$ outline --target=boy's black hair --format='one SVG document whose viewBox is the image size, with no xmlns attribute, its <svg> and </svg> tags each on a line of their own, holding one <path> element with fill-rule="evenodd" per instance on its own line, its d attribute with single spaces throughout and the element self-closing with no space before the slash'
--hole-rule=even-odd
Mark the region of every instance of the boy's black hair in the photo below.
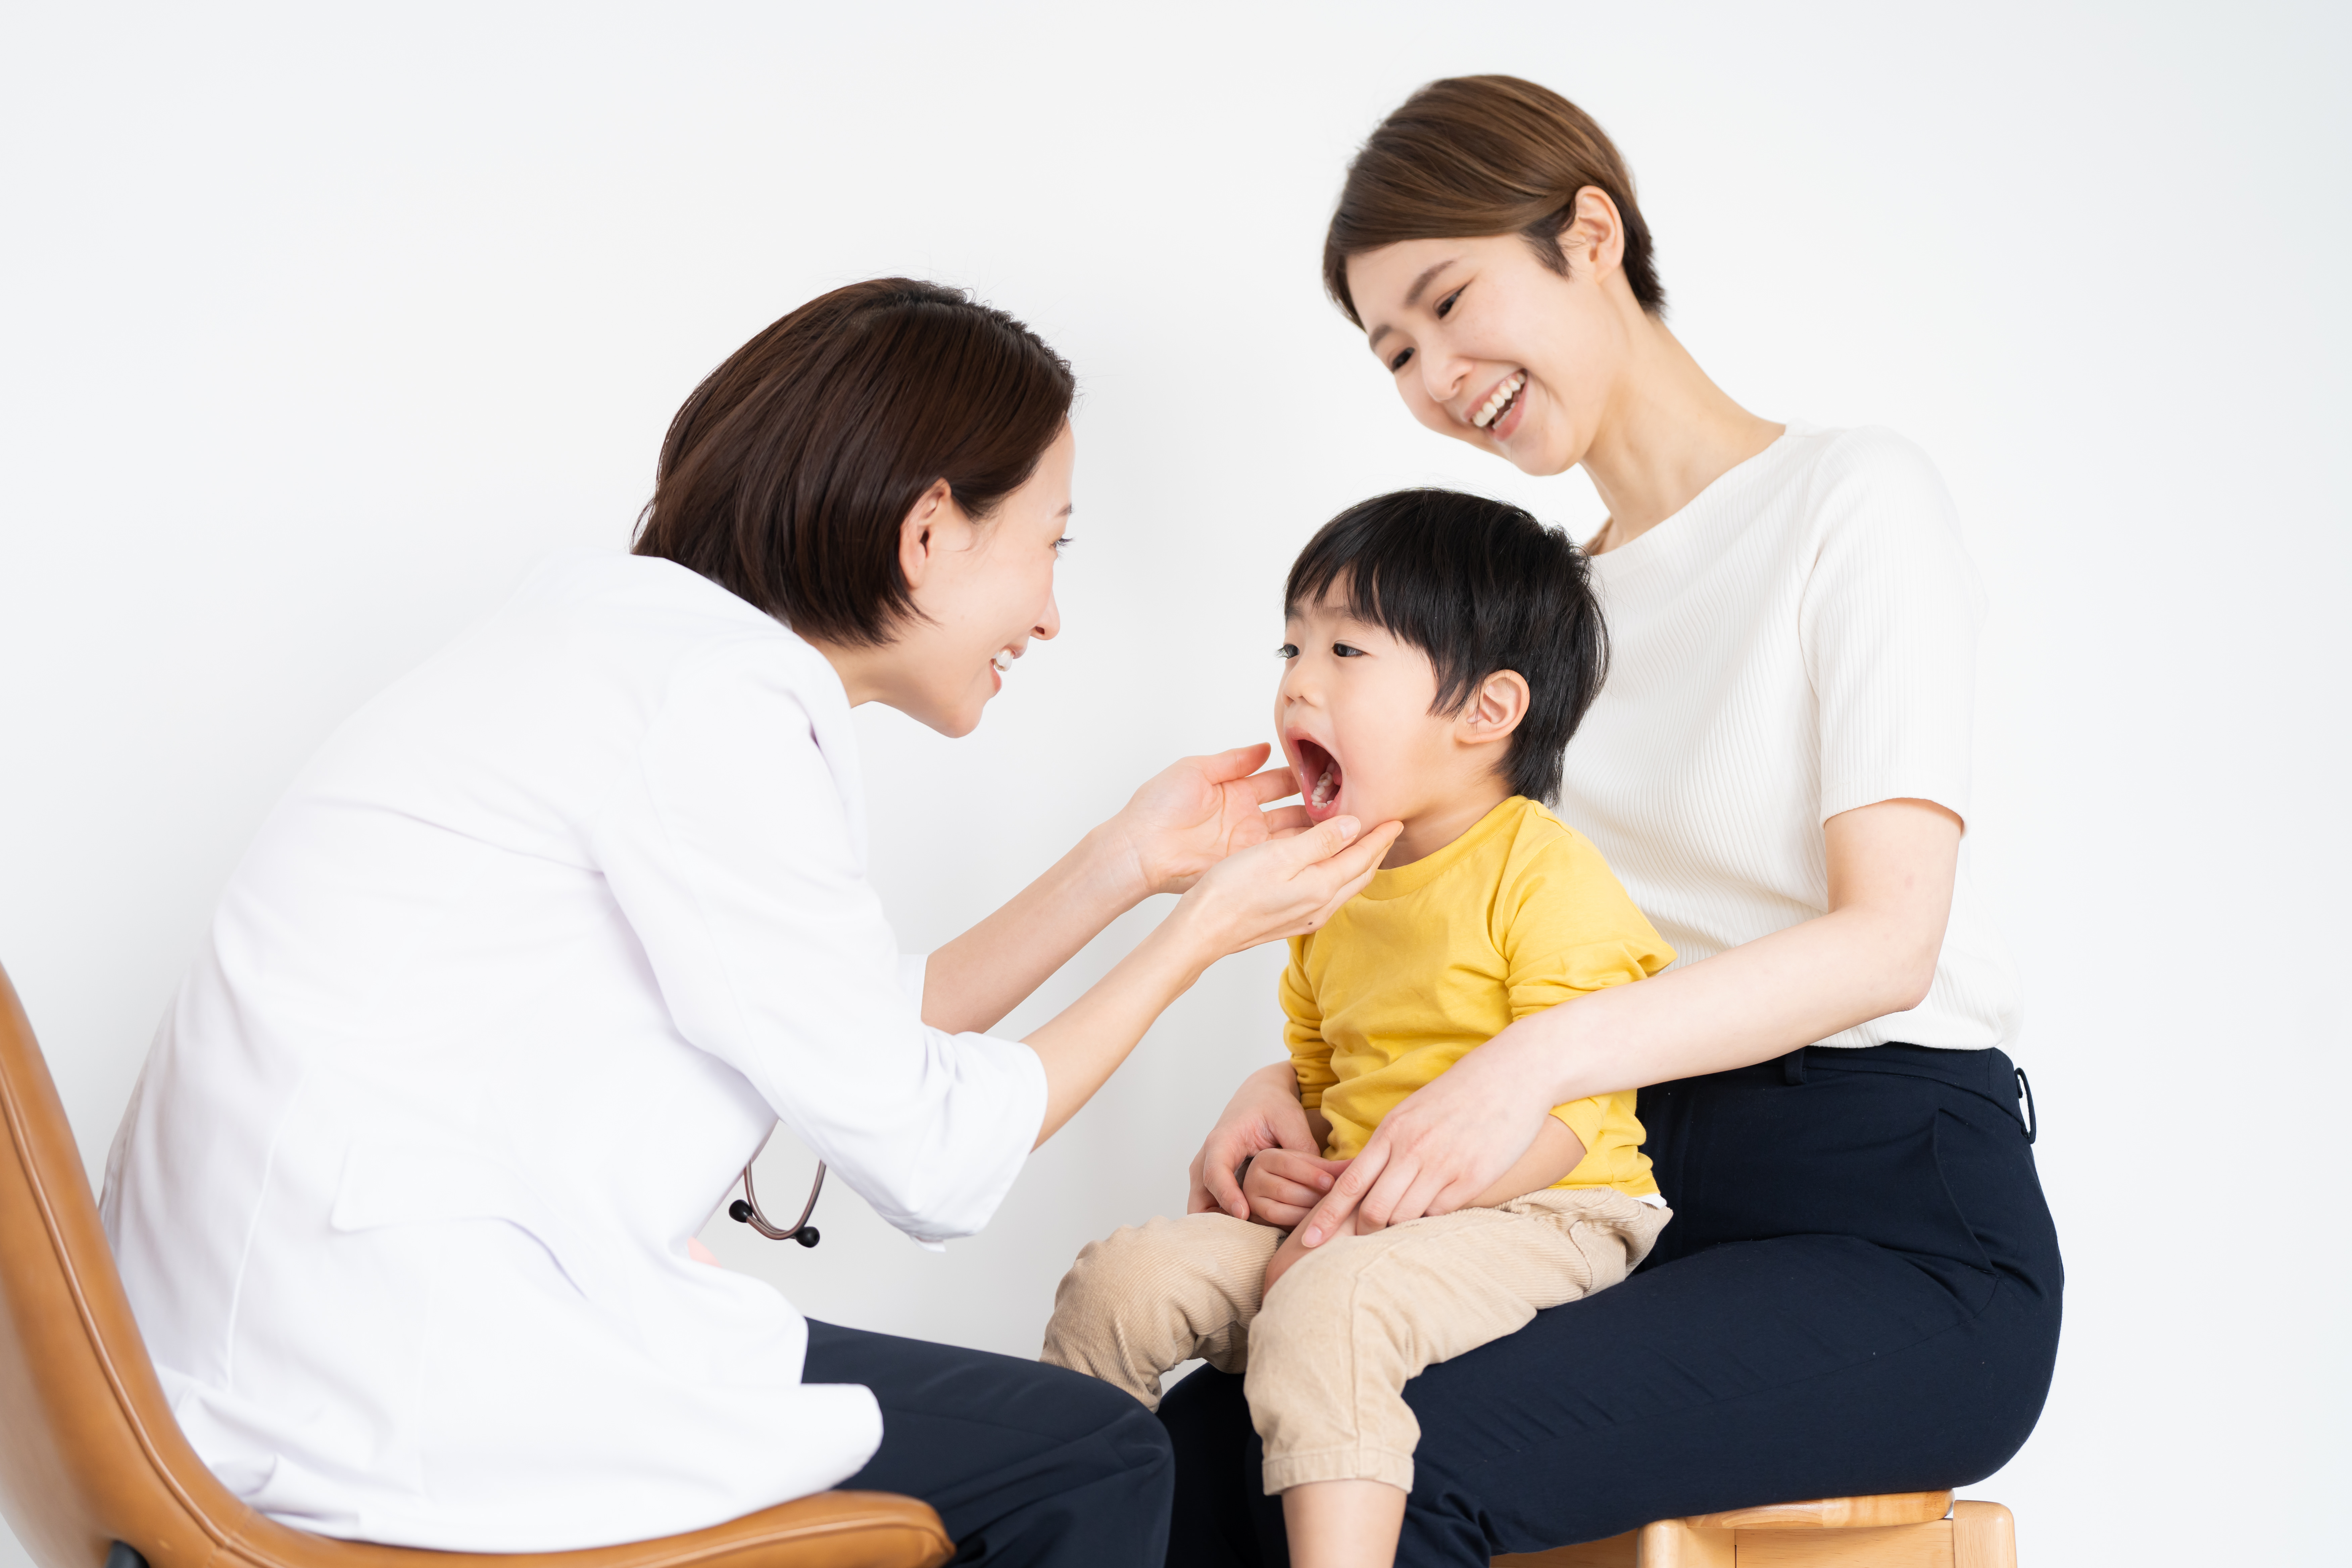
<svg viewBox="0 0 2352 1568">
<path fill-rule="evenodd" d="M 1516 794 L 1550 805 L 1556 798 L 1562 778 L 1562 752 L 1601 688 L 1608 661 L 1606 631 L 1582 553 L 1565 534 L 1506 501 L 1426 487 L 1378 496 L 1353 505 L 1318 530 L 1295 562 L 1286 584 L 1286 613 L 1339 592 L 1353 615 L 1425 651 L 1434 667 L 1438 688 L 1431 712 L 1450 715 L 1463 710 L 1486 676 L 1508 668 L 1527 680 L 1530 694 L 1528 711 L 1510 738 L 1503 771 Z"/>
</svg>

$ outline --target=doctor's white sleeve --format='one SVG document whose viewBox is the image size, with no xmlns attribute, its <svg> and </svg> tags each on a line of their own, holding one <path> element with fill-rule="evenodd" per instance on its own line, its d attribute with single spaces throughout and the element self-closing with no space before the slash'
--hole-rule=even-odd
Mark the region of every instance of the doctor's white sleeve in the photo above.
<svg viewBox="0 0 2352 1568">
<path fill-rule="evenodd" d="M 1042 1065 L 1027 1045 L 978 1034 L 947 1035 L 920 1019 L 921 957 L 902 955 L 866 874 L 843 790 L 855 787 L 855 761 L 830 765 L 806 702 L 794 691 L 805 647 L 746 638 L 682 667 L 639 750 L 636 766 L 598 818 L 592 839 L 611 890 L 640 940 L 675 1024 L 686 1039 L 740 1070 L 800 1139 L 895 1226 L 924 1242 L 972 1234 L 983 1226 L 1021 1170 L 1043 1120 L 1046 1089 Z M 836 687 L 829 737 L 838 751 L 855 745 Z"/>
</svg>

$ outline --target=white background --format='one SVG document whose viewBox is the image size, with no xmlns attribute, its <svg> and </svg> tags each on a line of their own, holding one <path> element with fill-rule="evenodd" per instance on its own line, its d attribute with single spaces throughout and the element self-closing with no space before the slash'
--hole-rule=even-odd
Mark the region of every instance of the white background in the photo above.
<svg viewBox="0 0 2352 1568">
<path fill-rule="evenodd" d="M 1580 477 L 1536 481 L 1418 429 L 1317 285 L 1318 236 L 1350 148 L 1413 85 L 1444 73 L 1507 69 L 1565 90 L 1619 139 L 1637 175 L 1681 336 L 1730 393 L 1766 416 L 1894 426 L 1927 447 L 1955 489 L 1994 605 L 1983 673 L 1975 865 L 2021 960 L 2045 1179 L 2070 1264 L 2066 1336 L 2048 1413 L 2022 1454 L 1972 1493 L 2011 1503 L 2031 1563 L 2322 1561 L 2340 1541 L 2345 1466 L 2344 984 L 2347 327 L 2347 26 L 2338 7 L 1732 5 L 757 6 L 46 7 L 16 4 L 0 52 L 0 943 L 93 1163 L 218 889 L 273 796 L 341 715 L 495 603 L 547 549 L 626 540 L 668 416 L 702 373 L 772 317 L 831 285 L 888 271 L 962 283 L 1030 320 L 1081 374 L 1078 542 L 1063 569 L 1064 637 L 1024 661 L 978 736 L 956 744 L 866 710 L 877 874 L 910 948 L 933 945 L 992 907 L 1167 758 L 1266 733 L 1282 569 L 1309 531 L 1348 500 L 1407 482 L 1480 487 L 1585 531 L 1599 511 Z M 840 1321 L 1033 1354 L 1058 1272 L 1083 1240 L 1181 1202 L 1181 1167 L 1237 1076 L 1276 1051 L 1273 952 L 1230 962 L 1174 1008 L 1103 1097 L 1034 1161 L 985 1237 L 925 1255 L 836 1189 L 814 1253 L 709 1227 L 720 1255 Z M 1144 910 L 1097 943 L 1013 1026 L 1068 997 L 1155 916 Z M 807 1165 L 781 1138 L 762 1166 L 777 1207 L 796 1199 Z"/>
</svg>

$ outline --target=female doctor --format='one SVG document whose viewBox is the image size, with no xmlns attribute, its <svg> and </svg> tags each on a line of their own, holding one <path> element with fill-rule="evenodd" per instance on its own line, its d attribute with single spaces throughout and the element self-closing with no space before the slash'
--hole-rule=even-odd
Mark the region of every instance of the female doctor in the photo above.
<svg viewBox="0 0 2352 1568">
<path fill-rule="evenodd" d="M 880 700 L 950 736 L 967 734 L 1031 640 L 1057 634 L 1053 568 L 1070 508 L 1070 370 L 1020 322 L 937 286 L 888 279 L 837 289 L 776 321 L 709 375 L 672 423 L 634 554 L 557 558 L 499 611 L 355 714 L 299 777 L 238 867 L 154 1045 L 110 1159 L 104 1212 L 127 1289 L 179 1421 L 205 1462 L 257 1509 L 312 1531 L 414 1546 L 506 1552 L 583 1547 L 689 1530 L 845 1482 L 930 1500 L 971 1562 L 1156 1562 L 1167 1529 L 1171 1468 L 1161 1428 L 1126 1395 L 1057 1368 L 807 1321 L 764 1283 L 691 1262 L 688 1245 L 780 1120 L 898 1228 L 931 1241 L 983 1226 L 1030 1152 L 1089 1100 L 1164 1007 L 1223 954 L 1312 927 L 1364 884 L 1394 833 L 1261 808 L 1295 787 L 1260 747 L 1176 763 L 1004 909 L 929 957 L 901 957 L 869 883 L 852 706 Z M 1156 891 L 1182 891 L 1173 913 L 1076 1004 L 1021 1042 L 985 1033 L 1118 913 Z"/>
</svg>

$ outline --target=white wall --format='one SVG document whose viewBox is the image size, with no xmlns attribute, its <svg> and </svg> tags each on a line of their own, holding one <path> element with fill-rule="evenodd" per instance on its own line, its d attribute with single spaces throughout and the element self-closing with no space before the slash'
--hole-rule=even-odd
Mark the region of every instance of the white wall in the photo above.
<svg viewBox="0 0 2352 1568">
<path fill-rule="evenodd" d="M 964 283 L 1030 319 L 1082 373 L 1079 541 L 1064 569 L 1065 638 L 1027 661 L 978 736 L 956 744 L 867 710 L 877 875 L 910 946 L 938 942 L 992 907 L 1166 758 L 1265 733 L 1280 572 L 1306 533 L 1345 501 L 1404 482 L 1447 481 L 1508 495 L 1582 530 L 1599 514 L 1580 478 L 1536 482 L 1415 428 L 1317 286 L 1318 233 L 1350 146 L 1410 87 L 1437 74 L 1505 68 L 1566 90 L 1617 135 L 1637 172 L 1682 336 L 1732 393 L 1765 415 L 1896 426 L 1932 451 L 1956 490 L 1995 605 L 1984 683 L 1976 863 L 2023 962 L 2043 1169 L 2073 1276 L 2057 1387 L 2032 1443 L 1977 1493 L 2012 1504 L 2031 1562 L 2319 1561 L 2342 1493 L 2346 1184 L 2327 1152 L 2344 1091 L 2346 538 L 2347 24 L 2334 6 L 1258 5 L 1222 7 L 827 6 L 11 7 L 0 52 L 0 944 L 94 1162 L 220 883 L 273 795 L 341 715 L 489 605 L 549 547 L 625 539 L 669 412 L 703 371 L 772 317 L 828 285 L 892 270 Z M 1272 953 L 1230 962 L 1175 1008 L 1104 1098 L 1037 1158 L 985 1237 L 927 1256 L 836 1191 L 814 1254 L 712 1226 L 722 1256 L 840 1321 L 1032 1354 L 1059 1269 L 1083 1239 L 1181 1201 L 1181 1169 L 1234 1077 L 1275 1050 Z M 1153 917 L 1124 921 L 1014 1023 L 1045 1016 Z M 782 1207 L 806 1163 L 780 1146 L 762 1167 Z"/>
</svg>

